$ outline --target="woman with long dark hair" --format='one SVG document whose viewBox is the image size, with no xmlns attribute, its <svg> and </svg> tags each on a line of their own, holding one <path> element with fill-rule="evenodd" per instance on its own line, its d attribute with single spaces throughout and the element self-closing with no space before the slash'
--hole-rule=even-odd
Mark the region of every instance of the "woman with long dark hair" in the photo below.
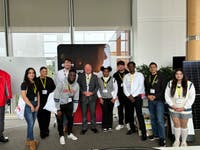
<svg viewBox="0 0 200 150">
<path fill-rule="evenodd" d="M 170 114 L 174 124 L 174 128 L 175 140 L 173 144 L 173 147 L 177 147 L 182 146 L 182 147 L 187 146 L 186 139 L 187 139 L 188 131 L 187 125 L 189 117 L 190 118 L 192 118 L 192 104 L 194 103 L 196 92 L 195 94 L 195 89 L 193 83 L 190 81 L 188 81 L 182 69 L 177 69 L 174 74 L 173 77 L 173 78 L 168 84 L 166 88 L 165 94 L 165 98 L 167 103 L 169 106 Z M 180 145 L 180 136 L 182 137 L 182 141 Z"/>
<path fill-rule="evenodd" d="M 37 144 L 38 146 L 38 141 L 35 140 L 33 130 L 36 118 L 37 118 L 37 113 L 40 106 L 40 98 L 36 82 L 36 70 L 35 72 L 34 68 L 28 68 L 25 72 L 23 84 L 22 82 L 21 87 L 21 95 L 26 104 L 25 106 L 24 115 L 25 119 L 27 123 L 27 138 L 26 145 L 29 146 L 30 150 L 36 150 Z"/>
</svg>

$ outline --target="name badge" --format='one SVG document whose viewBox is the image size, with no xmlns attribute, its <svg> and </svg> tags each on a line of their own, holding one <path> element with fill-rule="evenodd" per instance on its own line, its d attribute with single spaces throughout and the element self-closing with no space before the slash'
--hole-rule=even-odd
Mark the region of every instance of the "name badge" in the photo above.
<svg viewBox="0 0 200 150">
<path fill-rule="evenodd" d="M 103 93 L 108 93 L 108 91 L 109 90 L 105 89 L 104 88 Z"/>
<path fill-rule="evenodd" d="M 70 96 L 68 99 L 68 102 L 72 102 L 72 98 Z"/>
<path fill-rule="evenodd" d="M 183 100 L 181 99 L 177 99 L 176 102 L 176 104 L 182 104 L 183 102 Z"/>
<path fill-rule="evenodd" d="M 150 89 L 150 94 L 155 94 L 155 89 Z"/>
<path fill-rule="evenodd" d="M 34 97 L 34 101 L 38 102 L 37 101 L 37 97 Z"/>
<path fill-rule="evenodd" d="M 42 90 L 42 94 L 45 95 L 47 94 L 47 90 Z"/>
<path fill-rule="evenodd" d="M 121 83 L 121 87 L 123 87 L 123 83 Z"/>
</svg>

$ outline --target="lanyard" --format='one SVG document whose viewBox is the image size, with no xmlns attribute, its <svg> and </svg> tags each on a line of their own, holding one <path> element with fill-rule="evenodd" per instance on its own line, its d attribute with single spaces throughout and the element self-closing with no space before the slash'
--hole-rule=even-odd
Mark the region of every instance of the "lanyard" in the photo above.
<svg viewBox="0 0 200 150">
<path fill-rule="evenodd" d="M 69 84 L 68 83 L 66 88 L 70 91 L 71 89 Z"/>
<path fill-rule="evenodd" d="M 176 91 L 178 95 L 179 99 L 183 90 L 181 85 L 181 87 L 177 86 L 176 87 Z"/>
<path fill-rule="evenodd" d="M 132 83 L 134 78 L 134 74 L 130 74 L 130 82 Z"/>
<path fill-rule="evenodd" d="M 64 72 L 64 76 L 67 77 L 69 72 L 68 73 L 68 69 L 67 72 L 65 68 L 63 71 Z"/>
<path fill-rule="evenodd" d="M 154 85 L 157 78 L 157 76 L 156 74 L 152 82 L 151 77 L 150 75 L 149 79 L 149 83 L 150 81 L 152 88 L 153 86 Z"/>
<path fill-rule="evenodd" d="M 37 90 L 37 88 L 34 82 L 34 88 L 33 86 L 34 94 L 36 94 Z"/>
<path fill-rule="evenodd" d="M 107 87 L 107 85 L 111 78 L 109 78 L 106 82 L 102 76 L 103 83 L 104 85 L 104 89 L 108 88 Z"/>
<path fill-rule="evenodd" d="M 125 74 L 124 72 L 122 77 L 120 73 L 119 72 L 119 76 L 122 82 L 123 82 L 123 81 Z"/>
<path fill-rule="evenodd" d="M 89 81 L 90 83 L 91 76 L 87 75 L 86 76 L 86 81 L 87 85 L 89 85 Z"/>
<path fill-rule="evenodd" d="M 42 84 L 44 89 L 46 88 L 46 78 L 44 79 L 44 83 L 41 77 L 40 80 Z"/>
</svg>

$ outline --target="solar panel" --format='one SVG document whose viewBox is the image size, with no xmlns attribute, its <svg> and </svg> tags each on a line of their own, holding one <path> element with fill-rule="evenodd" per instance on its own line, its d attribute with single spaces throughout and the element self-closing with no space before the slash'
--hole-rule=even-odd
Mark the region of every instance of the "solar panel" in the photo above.
<svg viewBox="0 0 200 150">
<path fill-rule="evenodd" d="M 194 128 L 196 129 L 200 129 L 200 62 L 196 61 L 184 61 L 183 64 L 183 69 L 185 73 L 189 80 L 193 82 L 196 90 L 196 98 L 192 108 L 193 110 L 193 116 Z"/>
</svg>

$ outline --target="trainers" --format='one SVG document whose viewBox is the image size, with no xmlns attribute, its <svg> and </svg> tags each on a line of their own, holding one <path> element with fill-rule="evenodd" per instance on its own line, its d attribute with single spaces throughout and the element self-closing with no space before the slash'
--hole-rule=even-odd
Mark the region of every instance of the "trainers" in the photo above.
<svg viewBox="0 0 200 150">
<path fill-rule="evenodd" d="M 78 139 L 78 138 L 71 133 L 69 133 L 71 134 L 67 136 L 68 138 L 69 139 L 75 140 L 74 141 Z"/>
<path fill-rule="evenodd" d="M 61 145 L 65 145 L 65 140 L 64 136 L 61 136 L 60 139 L 60 143 Z"/>
<path fill-rule="evenodd" d="M 112 130 L 112 128 L 108 128 L 108 131 L 111 132 Z"/>
<path fill-rule="evenodd" d="M 1 136 L 0 138 L 0 142 L 5 143 L 9 141 L 8 137 Z"/>
<path fill-rule="evenodd" d="M 149 136 L 149 140 L 151 141 L 158 140 L 160 138 L 156 136 Z"/>
<path fill-rule="evenodd" d="M 173 147 L 179 147 L 180 143 L 180 141 L 176 141 L 176 139 L 174 143 L 173 142 Z"/>
<path fill-rule="evenodd" d="M 181 147 L 187 147 L 187 143 L 186 142 L 182 142 L 181 145 Z"/>
<path fill-rule="evenodd" d="M 134 132 L 131 130 L 129 130 L 129 132 L 128 130 L 126 134 L 129 135 L 133 134 Z"/>
<path fill-rule="evenodd" d="M 159 143 L 160 147 L 166 147 L 166 143 L 165 139 L 160 139 Z"/>
<path fill-rule="evenodd" d="M 119 125 L 121 124 L 117 125 L 115 129 L 118 130 L 122 130 L 120 129 L 124 128 L 124 125 Z"/>
<path fill-rule="evenodd" d="M 105 132 L 106 134 L 107 130 L 106 127 L 105 129 L 104 127 L 103 132 Z"/>
<path fill-rule="evenodd" d="M 131 130 L 129 122 L 128 124 L 127 122 L 126 127 L 128 130 Z"/>
</svg>

